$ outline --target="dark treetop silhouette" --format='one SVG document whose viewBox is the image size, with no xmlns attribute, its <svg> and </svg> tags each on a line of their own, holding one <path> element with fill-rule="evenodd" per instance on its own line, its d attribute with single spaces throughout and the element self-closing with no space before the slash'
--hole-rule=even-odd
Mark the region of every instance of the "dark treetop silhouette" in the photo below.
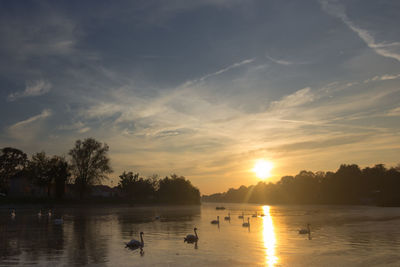
<svg viewBox="0 0 400 267">
<path fill-rule="evenodd" d="M 201 197 L 203 201 L 216 202 L 238 202 L 278 204 L 366 204 L 389 205 L 400 205 L 400 166 L 388 169 L 382 164 L 378 164 L 373 167 L 367 167 L 361 170 L 356 164 L 348 165 L 343 164 L 336 172 L 318 172 L 302 171 L 295 176 L 285 176 L 277 183 L 269 183 L 261 182 L 256 185 L 247 187 L 243 186 L 237 189 L 230 189 L 226 192 Z"/>
<path fill-rule="evenodd" d="M 71 156 L 71 168 L 73 175 L 75 179 L 75 184 L 78 186 L 81 198 L 83 198 L 87 191 L 89 185 L 100 183 L 108 177 L 106 175 L 112 172 L 110 165 L 110 161 L 107 154 L 109 149 L 108 144 L 103 144 L 99 142 L 92 138 L 88 138 L 83 141 L 77 140 L 74 148 L 69 151 L 69 155 Z"/>
<path fill-rule="evenodd" d="M 6 148 L 1 149 L 0 160 L 0 192 L 7 192 L 10 179 L 15 176 L 25 168 L 28 162 L 27 155 L 18 149 L 9 147 L 4 147 Z"/>
<path fill-rule="evenodd" d="M 200 204 L 200 191 L 195 187 L 184 177 L 173 174 L 160 180 L 156 174 L 148 178 L 139 177 L 139 173 L 123 172 L 120 176 L 118 187 L 111 188 L 101 184 L 112 171 L 108 154 L 109 147 L 90 137 L 82 141 L 77 139 L 74 147 L 69 152 L 69 162 L 63 157 L 57 156 L 49 157 L 44 152 L 34 153 L 29 161 L 26 154 L 16 148 L 2 148 L 0 156 L 0 192 L 8 196 L 2 200 L 25 197 L 32 198 L 50 199 L 54 196 L 58 199 L 62 199 L 68 190 L 68 198 L 88 198 L 95 193 L 116 203 L 125 202 L 135 204 L 165 203 L 170 204 Z"/>
</svg>

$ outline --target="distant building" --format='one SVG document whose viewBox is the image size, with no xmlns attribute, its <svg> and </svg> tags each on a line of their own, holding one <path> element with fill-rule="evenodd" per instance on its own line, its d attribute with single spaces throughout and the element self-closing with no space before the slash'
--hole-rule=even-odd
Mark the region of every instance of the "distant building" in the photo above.
<svg viewBox="0 0 400 267">
<path fill-rule="evenodd" d="M 116 194 L 115 189 L 105 185 L 95 185 L 91 187 L 91 194 L 89 194 L 93 197 L 112 197 L 116 196 Z"/>
<path fill-rule="evenodd" d="M 77 193 L 76 186 L 73 184 L 66 184 L 65 187 L 65 191 L 64 198 L 71 199 L 79 198 L 79 194 Z"/>
<path fill-rule="evenodd" d="M 43 197 L 47 196 L 47 188 L 40 187 L 33 184 L 32 183 L 30 179 L 22 172 L 9 179 L 9 183 L 8 196 L 13 197 Z"/>
<path fill-rule="evenodd" d="M 48 197 L 47 186 L 40 187 L 32 183 L 32 180 L 28 178 L 28 176 L 22 172 L 9 180 L 9 186 L 7 196 L 14 198 L 27 197 L 33 197 L 42 198 Z M 112 188 L 106 185 L 94 185 L 89 187 L 89 195 L 92 197 L 102 197 L 106 198 L 111 197 L 117 197 L 121 195 L 121 193 L 117 187 Z M 80 196 L 75 184 L 66 184 L 65 189 L 64 198 L 69 199 L 78 199 Z M 55 184 L 50 187 L 50 196 L 54 197 L 56 192 Z"/>
</svg>

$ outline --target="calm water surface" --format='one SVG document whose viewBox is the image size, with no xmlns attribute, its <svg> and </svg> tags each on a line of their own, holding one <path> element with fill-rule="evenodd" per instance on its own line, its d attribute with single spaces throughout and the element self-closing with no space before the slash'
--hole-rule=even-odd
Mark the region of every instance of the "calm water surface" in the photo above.
<svg viewBox="0 0 400 267">
<path fill-rule="evenodd" d="M 204 204 L 200 207 L 157 207 L 135 208 L 129 207 L 83 208 L 55 208 L 51 219 L 46 216 L 38 218 L 37 214 L 40 207 L 16 207 L 16 216 L 12 220 L 9 208 L 0 208 L 0 266 L 26 265 L 49 266 L 81 266 L 85 265 L 110 266 L 239 266 L 249 265 L 256 266 L 400 266 L 400 208 L 385 208 L 357 206 L 346 207 L 336 206 L 271 206 L 224 204 L 227 210 L 215 210 L 216 204 Z M 138 239 L 140 231 L 144 232 L 144 254 L 125 248 L 125 243 L 133 238 Z M 199 243 L 189 244 L 182 242 L 185 235 L 193 233 L 193 227 L 198 227 Z M 242 219 L 237 218 L 243 211 L 250 220 L 250 229 L 242 227 Z M 304 228 L 307 223 L 311 224 L 311 236 L 298 234 L 298 229 Z M 60 225 L 54 224 L 54 219 L 63 216 L 64 223 Z M 220 226 L 209 224 L 220 215 Z M 227 213 L 231 213 L 231 221 L 223 220 Z M 256 211 L 266 216 L 251 217 Z"/>
</svg>

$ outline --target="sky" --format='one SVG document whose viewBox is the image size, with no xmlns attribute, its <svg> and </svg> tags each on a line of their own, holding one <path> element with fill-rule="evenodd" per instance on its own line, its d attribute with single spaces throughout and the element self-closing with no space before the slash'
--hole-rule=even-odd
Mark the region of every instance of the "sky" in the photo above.
<svg viewBox="0 0 400 267">
<path fill-rule="evenodd" d="M 29 154 L 44 151 L 50 155 L 67 155 L 76 140 L 91 137 L 108 144 L 113 172 L 107 184 L 118 185 L 118 176 L 124 171 L 139 172 L 143 177 L 158 173 L 161 177 L 174 173 L 185 176 L 205 194 L 225 191 L 229 188 L 259 183 L 252 169 L 257 159 L 266 159 L 274 164 L 271 177 L 265 180 L 275 182 L 283 175 L 296 175 L 300 170 L 321 171 L 334 171 L 342 164 L 357 164 L 362 167 L 383 163 L 390 167 L 400 163 L 400 1 L 348 0 L 344 1 L 212 0 L 73 1 L 14 1 L 1 0 L 0 6 L 0 147 L 13 146 Z"/>
</svg>

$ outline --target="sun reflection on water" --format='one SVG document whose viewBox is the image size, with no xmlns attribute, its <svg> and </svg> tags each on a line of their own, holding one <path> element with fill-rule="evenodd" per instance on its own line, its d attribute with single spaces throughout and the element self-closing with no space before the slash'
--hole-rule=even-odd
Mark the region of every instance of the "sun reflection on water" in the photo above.
<svg viewBox="0 0 400 267">
<path fill-rule="evenodd" d="M 270 207 L 268 206 L 263 206 L 264 215 L 263 220 L 263 238 L 266 256 L 265 263 L 268 266 L 273 266 L 278 262 L 278 258 L 275 254 L 276 238 L 275 236 L 273 223 L 272 218 L 270 214 Z"/>
</svg>

